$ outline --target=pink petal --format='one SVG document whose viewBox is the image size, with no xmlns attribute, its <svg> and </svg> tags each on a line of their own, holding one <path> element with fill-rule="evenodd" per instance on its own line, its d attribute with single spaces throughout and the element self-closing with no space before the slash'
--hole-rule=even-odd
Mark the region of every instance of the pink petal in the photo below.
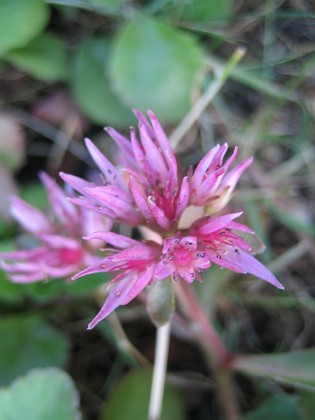
<svg viewBox="0 0 315 420">
<path fill-rule="evenodd" d="M 241 212 L 237 212 L 239 213 L 234 213 L 222 216 L 212 219 L 205 218 L 202 222 L 197 221 L 192 227 L 192 232 L 197 232 L 197 235 L 209 235 L 212 233 L 224 228 L 229 227 L 229 223 L 234 219 L 238 217 L 243 213 Z"/>
<path fill-rule="evenodd" d="M 94 319 L 89 323 L 88 328 L 89 330 L 93 328 L 119 306 L 123 303 L 123 302 L 128 296 L 132 288 L 137 280 L 137 276 L 126 275 L 126 277 L 120 281 L 115 284 L 104 303 L 101 309 Z"/>
<path fill-rule="evenodd" d="M 11 200 L 11 206 L 10 210 L 13 217 L 28 231 L 36 235 L 39 232 L 53 232 L 53 227 L 49 219 L 42 212 L 30 205 L 26 202 L 18 197 L 12 195 Z"/>
<path fill-rule="evenodd" d="M 231 246 L 226 254 L 222 254 L 222 260 L 217 259 L 216 261 L 212 260 L 214 262 L 219 265 L 224 266 L 233 270 L 239 272 L 248 273 L 258 277 L 266 281 L 271 284 L 280 289 L 284 289 L 283 285 L 279 282 L 273 274 L 260 262 L 251 255 L 245 252 L 240 249 L 236 252 Z M 238 271 L 230 267 L 224 265 L 224 261 L 238 268 Z"/>
<path fill-rule="evenodd" d="M 159 262 L 156 266 L 155 272 L 154 276 L 156 280 L 161 280 L 165 279 L 175 272 L 175 268 L 171 261 L 167 261 L 166 259 L 161 260 L 163 261 L 159 261 Z"/>
<path fill-rule="evenodd" d="M 154 243 L 150 244 L 144 243 L 140 243 L 138 242 L 135 246 L 125 249 L 117 254 L 113 255 L 112 258 L 115 261 L 123 261 L 121 260 L 130 261 L 135 261 L 135 263 L 140 262 L 144 260 L 148 260 L 149 261 L 155 258 L 160 247 Z"/>
<path fill-rule="evenodd" d="M 95 145 L 89 139 L 85 139 L 85 144 L 88 149 L 91 156 L 98 167 L 110 184 L 118 185 L 124 189 L 124 184 L 122 180 L 119 172 Z"/>
<path fill-rule="evenodd" d="M 127 248 L 132 247 L 139 244 L 139 242 L 126 236 L 122 235 L 112 232 L 107 232 L 102 231 L 98 232 L 95 232 L 83 238 L 87 240 L 98 239 L 103 240 L 104 242 L 109 244 L 117 248 L 121 248 L 123 249 Z"/>
<path fill-rule="evenodd" d="M 151 122 L 153 128 L 155 133 L 155 136 L 158 142 L 161 147 L 162 152 L 165 153 L 167 150 L 170 154 L 174 154 L 173 150 L 167 137 L 159 121 L 155 115 L 152 110 L 148 110 L 147 112 Z"/>
<path fill-rule="evenodd" d="M 141 221 L 141 217 L 139 213 L 135 210 L 131 200 L 133 200 L 131 196 L 129 202 L 126 201 L 126 195 L 123 195 L 122 198 L 118 196 L 113 197 L 110 193 L 112 191 L 107 192 L 107 186 L 104 187 L 100 187 L 86 188 L 85 192 L 96 200 L 98 200 L 101 204 L 101 206 L 107 207 L 110 211 L 114 213 L 114 217 L 123 219 L 124 221 L 133 225 L 138 225 Z"/>
<path fill-rule="evenodd" d="M 175 219 L 178 220 L 186 208 L 188 204 L 189 198 L 189 187 L 188 178 L 184 177 L 182 181 L 180 192 L 178 197 L 176 201 L 176 208 Z"/>
<path fill-rule="evenodd" d="M 152 214 L 158 225 L 164 229 L 170 229 L 171 225 L 170 221 L 162 209 L 161 209 L 153 202 L 151 197 L 148 197 L 148 205 L 150 209 Z"/>
<path fill-rule="evenodd" d="M 72 238 L 59 235 L 55 235 L 43 233 L 42 233 L 38 235 L 40 239 L 53 248 L 58 249 L 63 248 L 67 248 L 77 250 L 75 249 L 80 249 L 80 245 L 79 244 L 78 239 L 72 239 Z"/>
<path fill-rule="evenodd" d="M 77 191 L 84 196 L 85 192 L 85 188 L 94 186 L 94 184 L 76 176 L 75 176 L 61 172 L 59 174 L 63 181 L 70 185 L 73 189 Z"/>
<path fill-rule="evenodd" d="M 68 200 L 64 192 L 50 176 L 43 172 L 42 171 L 39 175 L 42 182 L 46 189 L 51 207 L 54 213 L 57 217 L 61 223 L 67 224 L 71 224 L 75 223 L 78 219 L 78 211 L 76 207 Z"/>
<path fill-rule="evenodd" d="M 152 277 L 154 270 L 154 266 L 152 265 L 139 275 L 136 280 L 122 304 L 125 305 L 127 304 L 143 291 L 144 288 L 149 284 L 152 279 Z"/>
<path fill-rule="evenodd" d="M 139 129 L 141 140 L 142 145 L 145 152 L 146 160 L 148 164 L 148 168 L 151 174 L 153 175 L 157 182 L 164 179 L 166 174 L 167 170 L 165 163 L 158 148 L 148 134 L 148 133 L 144 126 L 140 124 Z"/>
<path fill-rule="evenodd" d="M 220 147 L 221 146 L 217 145 L 216 146 L 209 150 L 205 156 L 202 159 L 197 166 L 192 177 L 191 182 L 193 186 L 197 190 L 201 183 L 206 172 L 214 157 L 218 151 Z"/>
<path fill-rule="evenodd" d="M 154 219 L 150 210 L 147 203 L 147 198 L 144 193 L 142 189 L 141 189 L 136 181 L 135 181 L 132 176 L 129 181 L 129 187 L 135 202 L 138 208 L 149 225 L 154 223 Z"/>
<path fill-rule="evenodd" d="M 146 127 L 147 131 L 151 137 L 154 137 L 155 135 L 153 128 L 152 128 L 147 119 L 143 114 L 142 112 L 136 109 L 133 109 L 133 112 L 136 116 L 139 122 L 140 122 Z"/>
</svg>

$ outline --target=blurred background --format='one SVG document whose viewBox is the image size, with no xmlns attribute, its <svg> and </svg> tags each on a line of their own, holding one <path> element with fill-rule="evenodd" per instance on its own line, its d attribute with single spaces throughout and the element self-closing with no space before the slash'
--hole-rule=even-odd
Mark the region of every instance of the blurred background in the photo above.
<svg viewBox="0 0 315 420">
<path fill-rule="evenodd" d="M 112 145 L 102 127 L 113 126 L 128 137 L 129 125 L 137 125 L 131 109 L 153 109 L 176 147 L 184 171 L 199 160 L 214 144 L 226 142 L 231 146 L 239 145 L 241 159 L 254 155 L 255 161 L 243 177 L 230 210 L 246 210 L 244 222 L 252 226 L 267 247 L 260 257 L 286 287 L 284 294 L 272 289 L 263 282 L 222 270 L 211 269 L 205 282 L 196 288 L 210 316 L 230 349 L 238 353 L 261 353 L 284 352 L 315 347 L 315 305 L 314 187 L 315 179 L 314 119 L 315 115 L 315 2 L 300 0 L 142 0 L 0 0 L 0 181 L 2 197 L 0 203 L 0 251 L 13 249 L 25 240 L 20 228 L 12 221 L 9 211 L 9 195 L 16 192 L 34 206 L 44 209 L 47 203 L 37 176 L 38 170 L 44 170 L 59 181 L 59 170 L 85 177 L 93 167 L 82 139 L 88 137 L 110 156 Z M 52 417 L 63 420 L 78 418 L 81 412 L 84 419 L 133 419 L 135 415 L 131 407 L 136 400 L 141 405 L 150 380 L 133 370 L 139 363 L 121 348 L 109 324 L 105 321 L 91 333 L 85 328 L 101 304 L 95 298 L 95 288 L 105 280 L 99 276 L 72 284 L 63 280 L 31 285 L 14 285 L 0 272 L 0 386 L 8 386 L 34 368 L 57 367 L 69 375 L 54 379 L 63 381 L 65 400 L 72 408 Z M 169 407 L 165 419 L 219 419 L 212 380 L 198 347 L 178 330 L 174 330 L 169 359 Z M 260 420 L 265 406 L 272 407 L 273 419 L 310 419 L 299 412 L 302 398 L 306 398 L 304 405 L 311 404 L 312 398 L 302 397 L 291 387 L 283 387 L 268 379 L 256 381 L 241 375 L 236 377 L 237 391 L 244 419 Z M 117 311 L 130 340 L 149 361 L 153 362 L 155 330 L 139 301 Z M 190 127 L 184 125 L 183 135 L 176 139 L 176 127 L 182 127 L 185 115 L 212 89 L 213 93 Z M 232 56 L 239 47 L 247 49 L 244 56 L 235 67 Z M 0 419 L 9 419 L 1 414 L 4 402 L 0 387 Z M 121 414 L 122 400 L 127 410 Z M 22 392 L 11 386 L 11 392 Z"/>
</svg>

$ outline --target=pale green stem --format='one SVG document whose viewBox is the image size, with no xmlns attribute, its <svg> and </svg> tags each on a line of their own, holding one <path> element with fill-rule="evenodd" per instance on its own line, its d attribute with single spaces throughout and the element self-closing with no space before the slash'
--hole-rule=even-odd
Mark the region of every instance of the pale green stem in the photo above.
<svg viewBox="0 0 315 420">
<path fill-rule="evenodd" d="M 152 382 L 150 399 L 148 419 L 151 420 L 159 420 L 160 418 L 162 406 L 164 389 L 166 372 L 168 355 L 169 344 L 170 330 L 170 322 L 168 322 L 162 326 L 157 328 L 157 334 L 155 350 L 155 356 Z"/>
<path fill-rule="evenodd" d="M 245 53 L 245 49 L 240 47 L 232 54 L 230 59 L 224 68 L 222 68 L 220 72 L 217 72 L 216 76 L 213 82 L 210 83 L 209 86 L 204 93 L 196 102 L 189 112 L 186 115 L 181 122 L 170 136 L 170 141 L 174 149 L 176 148 L 180 141 L 187 132 L 197 120 L 203 112 L 211 102 L 222 87 L 227 79 L 230 75 L 235 67 L 238 63 L 243 57 Z"/>
</svg>

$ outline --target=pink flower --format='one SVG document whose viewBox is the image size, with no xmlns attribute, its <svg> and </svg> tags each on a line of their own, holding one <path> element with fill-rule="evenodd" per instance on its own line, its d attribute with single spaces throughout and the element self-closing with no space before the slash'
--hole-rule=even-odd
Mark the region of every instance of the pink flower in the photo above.
<svg viewBox="0 0 315 420">
<path fill-rule="evenodd" d="M 109 294 L 103 306 L 95 318 L 89 323 L 88 330 L 92 328 L 120 305 L 125 305 L 137 296 L 148 285 L 154 281 L 154 273 L 157 259 L 161 251 L 161 247 L 153 242 L 139 242 L 125 236 L 110 232 L 95 232 L 84 239 L 96 239 L 101 240 L 116 248 L 123 249 L 119 252 L 114 249 L 110 249 L 111 254 L 100 261 L 96 264 L 82 271 L 73 277 L 73 280 L 85 275 L 100 272 L 114 272 L 119 271 L 119 274 L 111 281 Z"/>
<path fill-rule="evenodd" d="M 11 200 L 11 213 L 20 225 L 33 237 L 30 243 L 33 244 L 35 238 L 35 246 L 28 249 L 0 253 L 0 257 L 12 263 L 2 262 L 2 268 L 8 272 L 12 281 L 19 283 L 28 283 L 46 279 L 62 277 L 71 275 L 82 268 L 96 261 L 95 250 L 99 243 L 82 244 L 81 236 L 97 229 L 110 229 L 112 223 L 108 220 L 102 219 L 95 213 L 84 209 L 78 210 L 68 199 L 60 187 L 46 173 L 41 173 L 40 177 L 47 193 L 51 211 L 51 215 L 47 215 L 14 195 Z"/>
<path fill-rule="evenodd" d="M 252 230 L 246 226 L 232 221 L 242 213 L 236 213 L 212 219 L 208 216 L 195 222 L 186 235 L 180 232 L 173 237 L 165 238 L 162 246 L 150 241 L 140 242 L 116 233 L 108 232 L 96 232 L 84 238 L 88 240 L 98 239 L 115 248 L 109 248 L 110 255 L 106 257 L 74 276 L 73 280 L 86 275 L 101 272 L 119 272 L 109 285 L 109 293 L 101 310 L 88 326 L 89 330 L 106 317 L 120 305 L 125 305 L 141 293 L 147 285 L 151 285 L 156 281 L 162 281 L 170 277 L 177 281 L 185 281 L 191 284 L 195 279 L 202 281 L 202 275 L 213 263 L 239 273 L 248 273 L 259 277 L 282 290 L 284 288 L 268 269 L 250 254 L 251 246 L 238 232 L 253 234 Z"/>
<path fill-rule="evenodd" d="M 221 210 L 229 201 L 237 183 L 241 175 L 252 162 L 254 158 L 250 157 L 236 166 L 228 173 L 228 169 L 235 160 L 239 150 L 236 146 L 232 154 L 223 165 L 224 157 L 228 149 L 226 142 L 223 146 L 218 145 L 208 151 L 208 152 L 199 163 L 194 171 L 190 167 L 188 178 L 189 178 L 190 194 L 189 202 L 194 205 L 201 206 L 207 206 L 207 213 L 212 213 Z"/>
<path fill-rule="evenodd" d="M 195 222 L 189 231 L 189 236 L 182 236 L 179 232 L 174 238 L 165 238 L 162 252 L 163 257 L 156 267 L 155 277 L 158 281 L 172 275 L 175 281 L 181 278 L 190 283 L 196 279 L 202 280 L 200 274 L 210 267 L 212 263 L 229 269 L 235 272 L 244 274 L 248 273 L 257 276 L 270 283 L 278 288 L 283 289 L 283 287 L 271 272 L 261 263 L 250 254 L 251 248 L 249 244 L 238 232 L 243 232 L 247 234 L 255 234 L 252 230 L 246 226 L 232 221 L 242 214 L 240 213 L 230 214 L 213 219 L 209 217 L 202 218 Z"/>
<path fill-rule="evenodd" d="M 178 220 L 188 204 L 189 194 L 188 177 L 181 178 L 178 173 L 178 164 L 169 142 L 161 126 L 152 111 L 148 111 L 150 124 L 139 111 L 135 111 L 139 121 L 140 142 L 136 136 L 135 130 L 131 128 L 131 142 L 113 129 L 108 127 L 107 131 L 116 143 L 120 152 L 120 161 L 125 167 L 118 171 L 91 141 L 87 140 L 86 145 L 92 157 L 99 168 L 104 180 L 102 184 L 98 186 L 89 183 L 76 177 L 62 173 L 61 177 L 81 194 L 80 198 L 72 199 L 75 203 L 98 211 L 113 219 L 134 226 L 145 223 L 158 230 L 173 230 Z"/>
</svg>

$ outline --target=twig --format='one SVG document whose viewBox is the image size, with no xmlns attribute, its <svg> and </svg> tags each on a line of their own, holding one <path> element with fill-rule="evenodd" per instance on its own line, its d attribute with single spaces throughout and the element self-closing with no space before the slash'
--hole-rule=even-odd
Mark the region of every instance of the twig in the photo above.
<svg viewBox="0 0 315 420">
<path fill-rule="evenodd" d="M 198 99 L 194 105 L 174 131 L 170 137 L 170 141 L 174 149 L 176 148 L 180 141 L 187 132 L 197 120 L 213 99 L 222 87 L 227 79 L 230 75 L 235 67 L 245 54 L 245 48 L 239 47 L 235 51 L 226 65 L 226 66 L 221 68 L 220 71 L 216 72 L 216 76 L 215 80 L 211 83 L 202 96 Z"/>
</svg>

